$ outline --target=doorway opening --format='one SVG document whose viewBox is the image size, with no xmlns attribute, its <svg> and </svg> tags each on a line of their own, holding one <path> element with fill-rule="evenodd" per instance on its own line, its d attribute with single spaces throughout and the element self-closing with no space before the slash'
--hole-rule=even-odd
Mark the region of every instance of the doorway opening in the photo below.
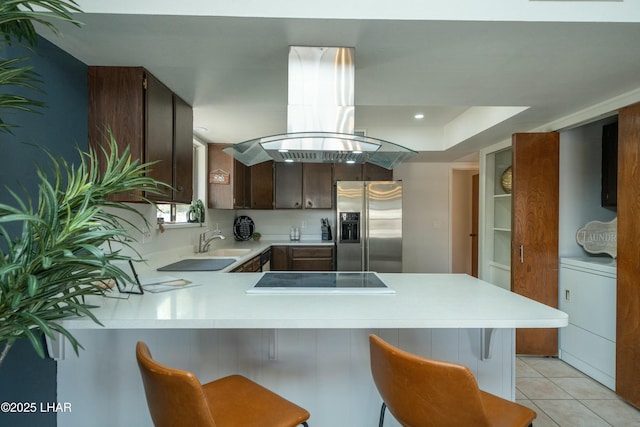
<svg viewBox="0 0 640 427">
<path fill-rule="evenodd" d="M 463 273 L 478 277 L 478 217 L 479 195 L 479 170 L 476 166 L 463 169 L 452 168 L 451 179 L 450 213 L 451 217 L 451 273 Z"/>
</svg>

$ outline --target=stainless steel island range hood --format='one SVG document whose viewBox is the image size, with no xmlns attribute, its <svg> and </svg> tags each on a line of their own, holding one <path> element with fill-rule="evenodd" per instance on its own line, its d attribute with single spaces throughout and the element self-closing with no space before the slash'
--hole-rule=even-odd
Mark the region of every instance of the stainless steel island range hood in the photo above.
<svg viewBox="0 0 640 427">
<path fill-rule="evenodd" d="M 322 47 L 290 46 L 288 68 L 288 90 L 287 133 L 257 138 L 227 147 L 223 150 L 248 166 L 271 160 L 279 162 L 334 163 L 362 163 L 369 162 L 388 169 L 392 169 L 403 161 L 417 154 L 415 151 L 380 139 L 355 134 L 354 129 L 355 106 L 354 101 L 354 49 L 342 47 Z"/>
</svg>

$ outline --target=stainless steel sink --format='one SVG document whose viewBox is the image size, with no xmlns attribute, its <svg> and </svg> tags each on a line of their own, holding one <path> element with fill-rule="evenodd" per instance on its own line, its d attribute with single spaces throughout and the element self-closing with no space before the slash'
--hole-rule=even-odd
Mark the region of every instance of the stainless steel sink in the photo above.
<svg viewBox="0 0 640 427">
<path fill-rule="evenodd" d="M 236 258 L 201 258 L 197 259 L 185 259 L 156 269 L 159 271 L 218 271 L 223 269 L 232 264 L 236 261 Z"/>
</svg>

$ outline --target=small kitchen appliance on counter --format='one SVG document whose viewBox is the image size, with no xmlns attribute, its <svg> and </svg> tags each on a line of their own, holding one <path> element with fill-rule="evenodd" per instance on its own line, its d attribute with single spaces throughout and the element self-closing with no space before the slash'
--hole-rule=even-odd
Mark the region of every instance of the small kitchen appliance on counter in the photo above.
<svg viewBox="0 0 640 427">
<path fill-rule="evenodd" d="M 249 216 L 242 215 L 235 218 L 233 229 L 235 240 L 240 241 L 247 241 L 251 239 L 254 232 L 255 226 L 254 222 Z"/>
</svg>

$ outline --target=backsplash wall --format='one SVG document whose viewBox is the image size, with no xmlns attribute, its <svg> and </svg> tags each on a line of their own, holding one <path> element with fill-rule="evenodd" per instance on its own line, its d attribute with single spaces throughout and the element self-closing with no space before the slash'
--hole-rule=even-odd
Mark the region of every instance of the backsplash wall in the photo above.
<svg viewBox="0 0 640 427">
<path fill-rule="evenodd" d="M 156 219 L 156 208 L 146 204 L 131 204 L 135 209 L 142 213 L 150 225 L 148 230 L 143 221 L 134 215 L 126 213 L 122 215 L 145 233 L 141 233 L 132 227 L 128 233 L 137 241 L 132 245 L 145 259 L 154 253 L 169 251 L 190 246 L 195 250 L 198 242 L 198 235 L 208 229 L 212 230 L 218 228 L 227 239 L 213 242 L 215 247 L 224 247 L 234 242 L 233 225 L 236 216 L 241 215 L 249 216 L 254 222 L 256 231 L 261 233 L 265 239 L 274 240 L 288 240 L 290 227 L 300 227 L 301 240 L 321 240 L 321 218 L 328 218 L 335 237 L 335 214 L 333 210 L 224 210 L 208 209 L 205 215 L 205 222 L 202 227 L 194 225 L 165 226 L 163 232 L 155 225 Z"/>
<path fill-rule="evenodd" d="M 260 232 L 264 238 L 269 239 L 277 240 L 281 239 L 288 240 L 291 226 L 300 228 L 301 240 L 321 240 L 321 218 L 328 218 L 335 238 L 335 211 L 329 209 L 307 210 L 301 210 L 291 209 L 289 210 L 238 210 L 236 215 L 246 215 L 250 217 L 255 224 L 255 231 Z M 215 216 L 218 211 L 213 211 Z"/>
</svg>

